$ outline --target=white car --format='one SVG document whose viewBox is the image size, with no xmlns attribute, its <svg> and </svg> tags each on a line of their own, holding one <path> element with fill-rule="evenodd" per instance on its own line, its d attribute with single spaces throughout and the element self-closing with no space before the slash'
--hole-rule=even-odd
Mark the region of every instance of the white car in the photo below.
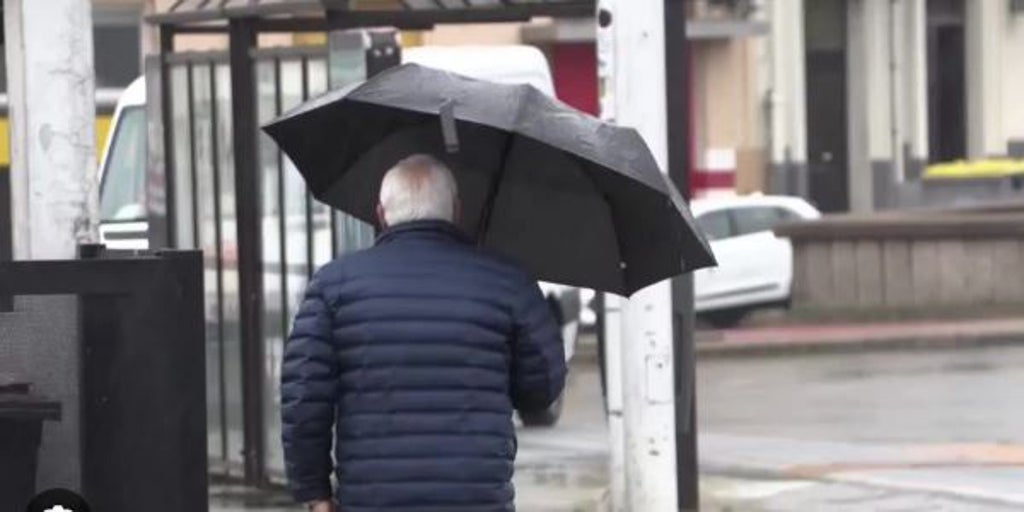
<svg viewBox="0 0 1024 512">
<path fill-rule="evenodd" d="M 739 322 L 746 312 L 757 307 L 788 304 L 791 295 L 793 268 L 792 246 L 789 240 L 775 235 L 773 229 L 777 224 L 820 218 L 820 212 L 805 200 L 797 197 L 764 195 L 757 194 L 745 196 L 721 197 L 693 200 L 690 206 L 698 225 L 706 235 L 718 263 L 717 267 L 698 270 L 694 275 L 695 312 L 714 326 L 728 326 Z"/>
</svg>

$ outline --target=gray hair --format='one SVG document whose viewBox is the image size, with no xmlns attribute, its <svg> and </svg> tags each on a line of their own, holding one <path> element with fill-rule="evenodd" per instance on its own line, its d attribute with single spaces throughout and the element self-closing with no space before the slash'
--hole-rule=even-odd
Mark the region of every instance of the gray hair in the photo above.
<svg viewBox="0 0 1024 512">
<path fill-rule="evenodd" d="M 458 195 L 457 185 L 451 170 L 443 163 L 430 155 L 416 154 L 403 159 L 386 173 L 381 184 L 379 202 L 383 209 L 385 223 L 389 225 L 418 220 L 439 220 L 454 222 L 455 205 Z"/>
</svg>

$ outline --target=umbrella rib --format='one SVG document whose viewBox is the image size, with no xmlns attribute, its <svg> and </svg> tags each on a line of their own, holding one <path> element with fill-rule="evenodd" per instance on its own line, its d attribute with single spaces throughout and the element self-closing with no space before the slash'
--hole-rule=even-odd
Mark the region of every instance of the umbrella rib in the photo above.
<svg viewBox="0 0 1024 512">
<path fill-rule="evenodd" d="M 520 86 L 517 90 L 519 97 L 516 102 L 517 106 L 515 118 L 508 131 L 508 138 L 502 150 L 499 168 L 489 190 L 484 205 L 484 211 L 477 229 L 476 240 L 479 245 L 483 245 L 493 214 L 494 207 L 508 164 L 508 160 L 518 134 L 517 130 L 523 116 L 525 100 L 524 95 L 530 90 L 525 86 Z"/>
<path fill-rule="evenodd" d="M 621 289 L 625 293 L 628 288 L 627 278 L 626 274 L 629 270 L 628 264 L 624 267 L 626 263 L 624 259 L 622 248 L 623 244 L 615 218 L 614 214 L 616 209 L 609 196 L 602 192 L 601 197 L 603 201 L 607 206 L 607 220 L 612 229 L 615 239 L 616 261 L 618 274 L 620 278 Z M 589 180 L 594 186 L 595 190 L 601 191 L 592 174 L 587 172 L 584 166 L 583 171 Z"/>
</svg>

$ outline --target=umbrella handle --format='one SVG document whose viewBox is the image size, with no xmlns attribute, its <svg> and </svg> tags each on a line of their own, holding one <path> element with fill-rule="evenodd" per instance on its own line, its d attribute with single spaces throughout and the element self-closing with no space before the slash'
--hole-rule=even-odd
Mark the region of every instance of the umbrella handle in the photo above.
<svg viewBox="0 0 1024 512">
<path fill-rule="evenodd" d="M 446 149 L 449 154 L 459 153 L 460 146 L 454 114 L 454 99 L 448 99 L 441 107 L 439 111 L 442 133 Z"/>
</svg>

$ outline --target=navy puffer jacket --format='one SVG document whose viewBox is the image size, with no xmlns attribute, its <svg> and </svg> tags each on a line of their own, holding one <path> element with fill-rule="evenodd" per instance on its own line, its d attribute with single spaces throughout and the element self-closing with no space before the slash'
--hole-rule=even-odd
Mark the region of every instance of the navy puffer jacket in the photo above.
<svg viewBox="0 0 1024 512">
<path fill-rule="evenodd" d="M 322 268 L 310 283 L 285 350 L 282 373 L 283 444 L 288 479 L 294 498 L 303 502 L 332 496 L 329 479 L 333 467 L 339 484 L 334 495 L 343 512 L 400 511 L 423 512 L 485 512 L 514 510 L 513 465 L 516 449 L 512 411 L 547 408 L 562 392 L 566 370 L 559 328 L 535 281 L 516 267 L 473 246 L 450 224 L 438 221 L 419 221 L 399 225 L 384 232 L 374 248 L 347 256 Z M 334 456 L 331 460 L 333 426 Z"/>
</svg>

